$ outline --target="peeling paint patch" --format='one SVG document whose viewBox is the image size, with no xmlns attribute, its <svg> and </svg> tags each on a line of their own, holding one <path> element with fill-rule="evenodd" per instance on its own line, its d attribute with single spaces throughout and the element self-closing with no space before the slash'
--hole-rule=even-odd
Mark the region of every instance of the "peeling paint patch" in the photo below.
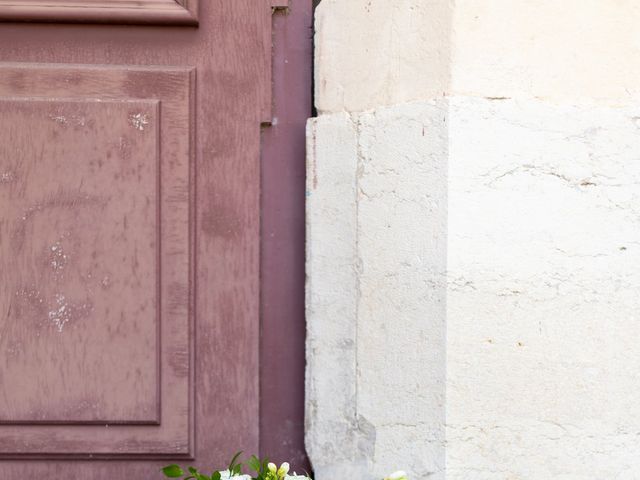
<svg viewBox="0 0 640 480">
<path fill-rule="evenodd" d="M 66 325 L 74 319 L 79 319 L 86 318 L 88 314 L 95 309 L 89 301 L 82 304 L 76 304 L 69 302 L 64 294 L 57 293 L 54 298 L 53 306 L 49 307 L 48 317 L 49 321 L 53 323 L 59 333 L 63 332 Z"/>
<path fill-rule="evenodd" d="M 49 118 L 55 122 L 61 125 L 67 125 L 68 122 L 66 116 L 62 115 L 50 115 Z"/>
<path fill-rule="evenodd" d="M 14 172 L 7 171 L 9 172 L 3 172 L 0 176 L 0 184 L 5 184 L 14 181 L 15 177 L 13 173 Z"/>
<path fill-rule="evenodd" d="M 107 275 L 106 277 L 105 275 L 101 282 L 101 285 L 103 289 L 108 289 L 111 285 L 111 278 Z"/>
<path fill-rule="evenodd" d="M 140 131 L 144 131 L 146 126 L 149 124 L 149 119 L 147 114 L 137 113 L 129 116 L 129 123 L 136 129 Z"/>
<path fill-rule="evenodd" d="M 48 314 L 49 320 L 53 322 L 57 329 L 59 333 L 62 333 L 65 325 L 70 321 L 71 317 L 70 308 L 68 304 L 64 295 L 60 294 L 56 294 L 56 297 L 55 297 L 57 308 L 55 306 Z"/>
<path fill-rule="evenodd" d="M 41 296 L 40 291 L 35 289 L 24 289 L 24 288 L 15 292 L 15 297 L 22 297 L 34 303 L 43 303 Z"/>
<path fill-rule="evenodd" d="M 50 265 L 53 271 L 57 273 L 63 270 L 67 263 L 68 257 L 64 250 L 60 240 L 50 247 Z"/>
<path fill-rule="evenodd" d="M 74 115 L 68 116 L 60 114 L 52 114 L 48 117 L 56 123 L 63 126 L 73 125 L 77 127 L 83 127 L 87 124 L 86 117 L 79 115 Z"/>
</svg>

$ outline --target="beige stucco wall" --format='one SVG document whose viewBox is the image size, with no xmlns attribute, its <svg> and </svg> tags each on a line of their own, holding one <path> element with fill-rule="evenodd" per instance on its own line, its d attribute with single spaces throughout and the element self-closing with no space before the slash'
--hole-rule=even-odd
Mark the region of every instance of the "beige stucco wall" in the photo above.
<svg viewBox="0 0 640 480">
<path fill-rule="evenodd" d="M 624 104 L 640 96 L 640 36 L 637 23 L 640 18 L 640 4 L 634 0 L 456 0 L 323 0 L 317 10 L 316 59 L 316 105 L 321 112 L 358 111 L 405 102 L 437 98 L 446 95 L 500 96 L 535 98 L 552 101 Z"/>
<path fill-rule="evenodd" d="M 317 109 L 323 113 L 343 111 L 361 111 L 381 106 L 443 96 L 449 84 L 451 9 L 448 0 L 323 0 L 316 11 L 316 83 L 315 96 Z"/>
<path fill-rule="evenodd" d="M 456 95 L 500 96 L 534 98 L 560 103 L 598 103 L 616 105 L 626 104 L 640 96 L 640 84 L 635 80 L 640 74 L 640 33 L 637 26 L 640 15 L 640 3 L 633 0 L 456 0 L 454 9 L 452 79 L 450 93 Z"/>
<path fill-rule="evenodd" d="M 320 116 L 309 123 L 308 246 L 308 305 L 309 343 L 307 444 L 319 480 L 332 479 L 348 464 L 352 478 L 375 479 L 396 468 L 406 468 L 414 479 L 481 480 L 640 479 L 640 448 L 634 438 L 640 430 L 640 358 L 633 344 L 640 324 L 640 272 L 640 82 L 640 4 L 629 0 L 514 0 L 402 1 L 362 0 L 322 0 L 317 19 L 316 97 Z"/>
</svg>

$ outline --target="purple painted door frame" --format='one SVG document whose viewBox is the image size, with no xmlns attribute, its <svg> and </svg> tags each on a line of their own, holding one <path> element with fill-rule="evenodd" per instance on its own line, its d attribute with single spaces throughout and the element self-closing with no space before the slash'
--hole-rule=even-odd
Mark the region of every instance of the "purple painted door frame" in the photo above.
<svg viewBox="0 0 640 480">
<path fill-rule="evenodd" d="M 260 437 L 261 453 L 278 462 L 287 460 L 300 472 L 310 469 L 304 446 L 305 307 L 304 302 L 305 268 L 305 123 L 312 114 L 313 25 L 313 0 L 291 0 L 290 9 L 277 11 L 274 16 L 273 93 L 274 104 L 272 125 L 263 131 L 262 162 L 261 297 L 261 414 Z"/>
</svg>

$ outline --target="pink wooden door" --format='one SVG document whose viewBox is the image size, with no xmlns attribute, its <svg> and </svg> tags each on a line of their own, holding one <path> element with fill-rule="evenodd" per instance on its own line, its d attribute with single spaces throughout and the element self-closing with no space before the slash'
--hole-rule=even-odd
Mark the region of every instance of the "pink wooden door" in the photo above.
<svg viewBox="0 0 640 480">
<path fill-rule="evenodd" d="M 0 479 L 34 478 L 69 479 L 155 479 L 162 464 L 191 460 L 202 467 L 223 461 L 237 448 L 257 452 L 259 437 L 258 357 L 260 170 L 260 124 L 270 119 L 271 0 L 0 0 L 0 59 Z"/>
</svg>

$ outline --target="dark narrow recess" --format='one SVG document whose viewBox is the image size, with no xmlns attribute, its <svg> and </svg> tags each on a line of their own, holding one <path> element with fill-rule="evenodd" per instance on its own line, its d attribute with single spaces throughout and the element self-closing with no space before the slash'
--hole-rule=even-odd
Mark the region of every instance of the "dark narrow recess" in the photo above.
<svg viewBox="0 0 640 480">
<path fill-rule="evenodd" d="M 289 9 L 276 11 L 274 15 L 273 57 L 274 103 L 272 125 L 263 129 L 262 166 L 261 286 L 261 346 L 260 361 L 261 369 L 260 388 L 261 392 L 260 439 L 261 455 L 268 457 L 275 462 L 290 461 L 292 468 L 301 473 L 311 470 L 304 446 L 305 302 L 305 127 L 307 119 L 313 115 L 312 81 L 313 55 L 313 0 L 291 0 Z"/>
</svg>

